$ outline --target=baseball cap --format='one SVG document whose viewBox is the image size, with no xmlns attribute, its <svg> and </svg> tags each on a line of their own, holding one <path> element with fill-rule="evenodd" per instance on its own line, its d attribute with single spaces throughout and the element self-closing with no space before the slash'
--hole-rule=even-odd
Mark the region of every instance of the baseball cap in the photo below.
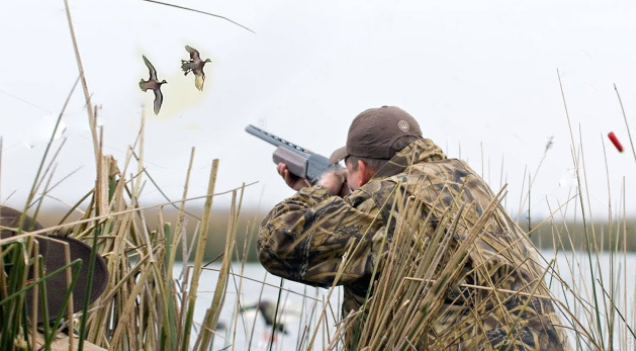
<svg viewBox="0 0 636 351">
<path fill-rule="evenodd" d="M 377 159 L 390 159 L 394 154 L 395 150 L 391 150 L 392 145 L 399 139 L 406 136 L 413 136 L 422 137 L 422 133 L 419 125 L 415 119 L 405 111 L 398 107 L 394 106 L 383 106 L 378 108 L 370 108 L 360 113 L 353 121 L 349 129 L 346 145 L 334 151 L 329 160 L 331 164 L 335 164 L 349 156 Z"/>
</svg>

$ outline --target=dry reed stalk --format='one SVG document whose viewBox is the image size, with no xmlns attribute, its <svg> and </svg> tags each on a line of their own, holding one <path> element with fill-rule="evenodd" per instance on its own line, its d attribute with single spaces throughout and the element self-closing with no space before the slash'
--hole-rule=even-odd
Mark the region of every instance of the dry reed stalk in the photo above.
<svg viewBox="0 0 636 351">
<path fill-rule="evenodd" d="M 304 298 L 312 300 L 315 302 L 321 302 L 322 300 L 316 298 L 305 294 L 303 294 L 287 288 L 281 288 L 277 285 L 271 284 L 266 282 L 265 279 L 260 280 L 236 273 L 229 272 L 228 274 L 234 276 L 247 280 L 259 283 L 261 285 L 279 289 L 287 293 L 299 295 Z M 223 271 L 219 268 L 214 268 L 204 267 L 203 270 L 218 272 Z"/>
<path fill-rule="evenodd" d="M 238 214 L 242 205 L 243 191 L 241 191 L 240 199 L 238 201 L 238 210 L 235 190 L 232 197 L 229 225 L 227 227 L 225 249 L 222 263 L 217 284 L 211 305 L 207 310 L 203 322 L 203 332 L 199 334 L 195 347 L 196 350 L 205 350 L 209 348 L 213 340 L 214 335 L 213 331 L 218 323 L 221 308 L 225 300 L 225 293 L 226 293 L 233 248 L 234 248 L 237 228 Z M 217 162 L 214 166 L 218 167 L 218 161 Z"/>
<path fill-rule="evenodd" d="M 79 73 L 81 80 L 85 99 L 87 108 L 86 109 L 88 114 L 89 130 L 91 131 L 94 150 L 95 158 L 95 162 L 99 162 L 100 158 L 98 156 L 99 152 L 97 132 L 95 121 L 95 117 L 93 114 L 93 108 L 87 83 L 81 58 L 75 33 L 68 0 L 64 0 L 66 14 L 70 32 Z"/>
<path fill-rule="evenodd" d="M 622 100 L 620 96 L 620 94 L 616 86 L 616 84 L 614 84 L 614 89 L 616 93 L 621 110 L 622 115 L 625 123 L 626 128 L 630 142 L 631 150 L 632 148 L 632 153 L 634 157 L 634 161 L 636 161 L 636 151 L 629 126 L 625 111 Z"/>
<path fill-rule="evenodd" d="M 259 302 L 261 301 L 263 292 L 266 284 L 263 284 L 259 292 L 258 300 Z M 248 345 L 248 350 L 251 350 L 251 347 L 253 339 L 253 334 L 251 334 L 249 338 Z M 263 279 L 263 283 L 266 280 L 268 273 L 269 272 L 265 271 Z M 252 330 L 256 329 L 255 328 L 256 323 L 256 319 L 255 317 L 252 326 Z"/>
<path fill-rule="evenodd" d="M 388 274 L 394 278 L 401 277 L 410 274 L 417 276 L 423 276 L 430 280 L 433 270 L 422 269 L 426 267 L 436 267 L 442 256 L 439 254 L 446 250 L 450 236 L 444 240 L 442 234 L 448 218 L 445 213 L 441 215 L 440 225 L 432 240 L 424 236 L 418 237 L 402 224 L 414 220 L 414 216 L 420 208 L 421 204 L 405 206 L 409 211 L 399 210 L 405 215 L 398 220 L 402 225 L 397 225 L 394 234 L 392 250 L 388 255 L 389 261 L 394 265 L 396 261 L 401 263 L 397 266 L 389 267 Z M 404 303 L 400 304 L 396 298 L 402 300 L 422 293 L 427 288 L 427 284 L 415 285 L 404 287 L 402 279 L 380 279 L 379 286 L 386 282 L 377 305 L 377 309 L 384 308 L 380 310 L 381 322 L 376 325 L 372 324 L 366 325 L 367 330 L 376 335 L 370 342 L 369 345 L 379 344 L 378 335 L 386 338 L 388 333 L 403 328 L 405 323 L 412 318 L 414 311 L 409 312 L 404 309 Z M 403 315 L 394 327 L 389 325 L 386 333 L 374 333 L 377 329 L 385 327 L 388 322 L 389 318 L 393 319 L 393 311 L 387 306 L 395 306 L 397 302 L 398 308 L 398 313 Z M 391 304 L 384 303 L 385 296 L 393 297 Z M 399 252 L 404 248 L 411 248 L 406 254 Z M 402 298 L 401 288 L 407 288 Z M 401 204 L 399 197 L 396 201 Z M 431 218 L 432 212 L 426 220 Z M 413 270 L 413 263 L 417 267 Z M 420 251 L 420 247 L 425 249 Z"/>
<path fill-rule="evenodd" d="M 389 275 L 398 274 L 393 277 L 403 277 L 411 274 L 426 279 L 430 279 L 434 273 L 427 267 L 436 267 L 441 259 L 443 253 L 448 247 L 450 236 L 444 237 L 442 228 L 446 228 L 449 218 L 446 212 L 436 214 L 440 217 L 440 225 L 432 238 L 420 236 L 413 229 L 409 230 L 402 226 L 397 226 L 394 235 L 394 251 L 389 253 L 390 261 L 399 261 L 400 265 L 390 271 Z M 428 288 L 428 284 L 411 284 L 405 287 L 400 279 L 392 279 L 392 287 L 387 291 L 385 288 L 384 294 L 391 296 L 399 296 L 401 300 L 405 299 L 411 301 L 409 297 L 418 296 Z M 395 299 L 392 306 L 399 306 L 397 312 L 403 315 L 393 327 L 389 326 L 388 331 L 401 330 L 410 319 L 414 317 L 415 310 L 406 310 L 403 302 L 401 306 Z M 414 228 L 417 222 L 416 215 L 421 209 L 422 203 L 405 207 L 410 210 L 399 209 L 400 223 L 406 223 L 415 220 L 409 227 Z M 369 326 L 370 330 L 384 327 L 393 313 L 389 308 L 384 308 L 383 324 L 376 327 Z M 401 248 L 411 247 L 407 253 L 400 252 Z M 433 211 L 425 219 L 426 224 L 431 218 Z M 401 286 L 405 288 L 404 296 L 400 292 Z M 375 343 L 384 342 L 375 338 Z M 384 306 L 384 302 L 377 305 Z M 400 283 L 396 288 L 395 283 Z M 439 197 L 434 201 L 440 201 Z M 370 345 L 374 345 L 373 339 Z"/>
<path fill-rule="evenodd" d="M 216 182 L 216 178 L 218 170 L 218 159 L 214 159 L 212 164 L 208 187 L 208 195 L 211 195 L 206 200 L 204 207 L 203 219 L 202 220 L 203 226 L 200 232 L 193 268 L 193 277 L 191 283 L 191 289 L 188 295 L 188 310 L 185 321 L 185 332 L 183 340 L 182 349 L 187 350 L 189 344 L 190 332 L 193 324 L 194 310 L 196 301 L 196 297 L 203 260 L 203 251 L 205 248 L 205 242 L 206 242 L 213 196 L 211 196 L 214 192 Z"/>
<path fill-rule="evenodd" d="M 238 274 L 239 278 L 239 283 L 237 289 L 236 288 L 237 293 L 242 291 L 243 278 L 242 277 L 244 273 L 244 269 L 246 261 L 247 255 L 247 249 L 250 235 L 247 235 L 248 239 L 244 241 L 243 253 L 241 263 L 240 273 Z M 233 330 L 231 343 L 232 347 L 234 351 L 236 342 L 238 317 L 240 312 L 240 299 L 237 297 L 234 309 Z M 232 272 L 228 273 L 233 276 L 234 282 L 236 277 Z M 248 227 L 248 233 L 249 231 L 249 225 Z"/>
<path fill-rule="evenodd" d="M 439 252 L 445 251 L 448 243 L 438 246 L 431 245 L 427 240 L 424 247 L 435 248 L 424 255 L 425 249 L 413 256 L 400 252 L 400 256 L 395 249 L 389 253 L 389 257 L 400 258 L 393 260 L 388 259 L 382 274 L 376 286 L 376 294 L 370 301 L 368 314 L 365 318 L 365 329 L 357 347 L 372 350 L 380 349 L 389 345 L 399 349 L 415 347 L 424 343 L 442 301 L 441 297 L 452 287 L 463 286 L 454 282 L 461 271 L 461 266 L 479 233 L 482 229 L 489 214 L 497 210 L 503 194 L 503 189 L 495 197 L 484 213 L 471 229 L 470 234 L 458 247 L 449 262 L 455 262 L 459 264 L 448 264 L 436 275 L 442 279 L 431 280 L 421 279 L 432 273 L 440 260 Z M 410 221 L 402 219 L 396 228 L 393 239 L 393 247 L 411 247 L 417 250 L 417 243 L 413 244 L 413 238 L 417 236 L 416 231 L 404 224 Z M 538 283 L 528 287 L 530 292 L 507 291 L 497 288 L 491 281 L 492 286 L 486 286 L 482 289 L 508 293 L 512 296 L 525 296 L 555 300 L 550 296 L 538 294 Z M 458 213 L 452 220 L 448 227 L 455 228 L 464 220 L 461 208 L 453 212 Z M 453 229 L 442 235 L 437 231 L 433 242 L 443 243 L 443 240 L 453 236 Z M 437 343 L 429 345 L 436 349 L 445 347 L 439 343 L 445 337 L 439 334 Z M 461 329 L 449 330 L 448 335 L 462 333 Z M 404 261 L 416 263 L 406 268 Z M 408 218 L 410 214 L 405 210 L 403 218 Z M 411 281 L 406 287 L 404 281 Z M 543 276 L 540 276 L 538 281 L 543 281 Z M 412 208 L 418 208 L 411 203 Z M 397 280 L 396 277 L 405 277 Z M 480 264 L 476 262 L 478 268 Z"/>
<path fill-rule="evenodd" d="M 576 170 L 576 175 L 578 187 L 578 193 L 580 198 L 580 202 L 583 224 L 585 231 L 586 242 L 588 255 L 588 261 L 591 269 L 592 265 L 593 267 L 591 258 L 592 254 L 592 249 L 590 245 L 590 241 L 587 226 L 586 212 L 584 208 L 583 193 L 583 188 L 581 182 L 581 177 L 579 171 L 579 167 L 577 158 L 573 157 L 575 172 Z M 557 74 L 563 103 L 571 139 L 573 155 L 574 151 L 575 139 L 573 134 L 568 110 L 560 74 L 557 69 Z M 596 315 L 596 324 L 598 334 L 602 341 L 602 330 L 600 314 L 597 310 Z M 596 289 L 592 289 L 594 298 L 594 303 L 597 307 L 599 304 Z M 594 273 L 591 270 L 592 281 L 595 281 Z"/>
<path fill-rule="evenodd" d="M 193 8 L 185 7 L 173 4 L 158 1 L 154 0 L 141 0 L 147 2 L 175 8 L 194 12 L 221 19 L 227 21 L 248 31 L 254 34 L 256 33 L 249 28 L 224 16 L 219 15 L 199 10 Z"/>
<path fill-rule="evenodd" d="M 498 202 L 501 191 L 484 211 L 483 215 L 481 216 L 468 235 L 457 248 L 444 268 L 440 273 L 438 281 L 431 286 L 417 305 L 418 310 L 415 316 L 416 322 L 412 322 L 406 326 L 405 330 L 397 341 L 402 345 L 408 340 L 417 345 L 421 343 L 422 336 L 427 335 L 432 323 L 442 305 L 443 301 L 441 297 L 445 295 L 452 283 L 456 285 L 456 280 L 467 257 L 468 251 L 482 229 L 488 217 L 499 203 Z M 457 216 L 453 220 L 451 228 L 455 229 L 464 209 L 460 209 Z"/>
<path fill-rule="evenodd" d="M 41 259 L 35 259 L 33 267 L 34 271 L 34 275 L 33 279 L 37 281 L 40 277 L 40 271 L 44 270 Z M 38 333 L 36 324 L 32 322 L 31 331 L 31 336 L 32 344 L 36 340 Z M 38 308 L 37 303 L 32 309 L 30 318 L 33 320 L 37 320 L 38 312 Z M 40 289 L 33 289 L 33 301 L 39 301 L 39 293 Z M 36 241 L 33 246 L 33 252 L 39 252 L 39 243 Z M 72 310 L 72 305 L 69 305 L 69 309 Z M 67 285 L 69 282 L 67 274 Z M 69 310 L 69 314 L 73 313 Z M 71 343 L 68 347 L 72 347 Z"/>
<path fill-rule="evenodd" d="M 350 262 L 348 258 L 355 257 L 355 254 L 361 250 L 364 239 L 360 239 L 355 246 L 351 245 L 348 250 L 342 258 L 342 262 L 336 273 L 335 277 L 333 281 L 332 286 L 328 293 L 327 298 L 329 301 L 333 293 L 345 269 Z M 314 331 L 307 347 L 307 351 L 312 350 L 315 339 L 318 334 L 319 329 L 319 325 L 317 325 Z M 376 220 L 378 220 L 380 214 L 379 212 L 373 220 L 369 228 L 366 229 L 362 237 L 363 238 L 369 235 L 369 229 Z M 324 319 L 326 315 L 326 306 L 323 305 L 323 308 L 319 317 L 318 318 L 319 321 Z M 384 208 L 384 206 L 393 205 L 385 203 L 380 207 Z M 374 277 L 373 276 L 369 283 L 373 285 Z M 395 194 L 394 193 L 398 187 L 396 187 L 391 194 Z M 382 237 L 381 240 L 385 240 Z"/>
</svg>

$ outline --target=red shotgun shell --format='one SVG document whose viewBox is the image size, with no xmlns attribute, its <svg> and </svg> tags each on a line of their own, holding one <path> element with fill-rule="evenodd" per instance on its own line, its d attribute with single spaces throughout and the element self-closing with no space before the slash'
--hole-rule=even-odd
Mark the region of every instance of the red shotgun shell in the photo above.
<svg viewBox="0 0 636 351">
<path fill-rule="evenodd" d="M 608 137 L 610 140 L 614 145 L 619 152 L 623 152 L 623 148 L 621 144 L 616 136 L 613 132 L 609 132 L 611 133 L 608 133 Z"/>
</svg>

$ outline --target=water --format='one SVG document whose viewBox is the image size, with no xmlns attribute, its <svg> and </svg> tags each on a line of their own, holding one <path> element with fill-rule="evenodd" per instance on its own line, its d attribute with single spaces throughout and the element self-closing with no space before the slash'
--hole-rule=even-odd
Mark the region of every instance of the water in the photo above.
<svg viewBox="0 0 636 351">
<path fill-rule="evenodd" d="M 602 330 L 603 349 L 609 349 L 608 330 L 610 323 L 614 324 L 611 343 L 617 350 L 623 350 L 627 348 L 634 349 L 635 341 L 633 332 L 636 319 L 634 304 L 636 298 L 636 253 L 618 254 L 603 253 L 598 256 L 592 255 L 591 260 L 585 252 L 577 255 L 569 252 L 559 254 L 556 259 L 556 263 L 564 284 L 553 283 L 551 289 L 556 295 L 576 317 L 584 328 L 588 330 Z M 547 257 L 553 257 L 552 252 L 542 252 Z M 574 333 L 570 333 L 572 343 L 575 344 Z M 572 290 L 582 299 L 575 299 Z M 586 345 L 581 345 L 582 350 L 588 349 Z"/>
<path fill-rule="evenodd" d="M 315 333 L 317 317 L 323 310 L 323 305 L 328 300 L 331 304 L 327 318 L 329 326 L 319 328 L 313 349 L 321 350 L 326 347 L 326 342 L 336 330 L 335 323 L 339 316 L 342 291 L 338 288 L 328 297 L 330 290 L 312 287 L 286 280 L 282 281 L 283 290 L 279 289 L 281 279 L 267 273 L 259 263 L 251 263 L 245 265 L 241 284 L 239 275 L 241 267 L 237 263 L 232 267 L 235 274 L 230 281 L 220 321 L 227 325 L 225 330 L 219 330 L 213 346 L 213 350 L 231 349 L 242 350 L 267 350 L 271 327 L 267 328 L 262 317 L 253 313 L 239 314 L 234 328 L 234 319 L 237 297 L 243 307 L 254 304 L 260 299 L 276 302 L 280 295 L 280 305 L 291 312 L 285 314 L 287 334 L 278 333 L 271 350 L 297 350 L 299 339 L 305 340 L 301 348 L 306 350 L 309 337 Z M 552 291 L 576 317 L 585 328 L 597 325 L 596 306 L 600 315 L 604 344 L 608 344 L 607 336 L 608 318 L 613 308 L 621 313 L 630 326 L 634 325 L 634 313 L 633 309 L 636 292 L 636 254 L 616 255 L 612 258 L 608 252 L 600 255 L 598 261 L 593 257 L 593 269 L 590 269 L 587 255 L 580 254 L 575 257 L 572 252 L 558 254 L 554 262 L 565 284 L 559 284 L 555 281 L 549 282 Z M 218 275 L 218 265 L 204 272 L 200 284 L 195 320 L 200 322 L 211 303 Z M 619 349 L 628 346 L 633 347 L 634 339 L 619 313 L 615 313 L 614 344 Z M 542 251 L 543 256 L 550 262 L 554 256 L 551 251 Z M 570 289 L 575 290 L 586 302 L 576 300 Z M 598 305 L 594 304 L 593 285 L 596 289 Z M 575 347 L 574 333 L 571 333 L 571 343 Z M 613 303 L 608 299 L 606 293 L 613 296 Z M 597 283 L 592 285 L 592 272 Z M 309 330 L 303 331 L 305 325 L 309 325 Z M 240 294 L 236 291 L 242 283 Z M 176 267 L 176 271 L 180 271 L 181 267 Z M 600 265 L 600 276 L 597 265 Z M 582 344 L 583 349 L 589 348 Z"/>
<path fill-rule="evenodd" d="M 282 314 L 288 334 L 277 333 L 272 350 L 296 350 L 301 335 L 305 335 L 305 344 L 314 332 L 318 315 L 323 311 L 324 301 L 331 301 L 328 317 L 329 323 L 329 335 L 333 335 L 336 329 L 334 321 L 339 317 L 342 292 L 340 288 L 336 288 L 329 299 L 329 289 L 317 288 L 287 280 L 268 274 L 259 263 L 245 264 L 242 281 L 240 275 L 241 266 L 235 263 L 227 291 L 219 322 L 226 325 L 226 330 L 217 330 L 213 350 L 221 350 L 231 345 L 234 340 L 234 350 L 262 350 L 268 350 L 268 344 L 271 327 L 266 327 L 264 319 L 254 311 L 239 314 L 234 329 L 237 296 L 242 307 L 256 304 L 260 299 L 275 302 L 280 298 L 280 306 L 288 312 Z M 202 321 L 212 301 L 217 282 L 219 266 L 214 266 L 202 273 L 194 319 L 198 322 Z M 327 338 L 323 337 L 324 325 L 320 330 L 314 344 L 315 349 L 324 349 Z M 306 324 L 311 329 L 307 331 L 301 330 Z M 179 272 L 182 267 L 175 267 L 175 272 Z"/>
</svg>

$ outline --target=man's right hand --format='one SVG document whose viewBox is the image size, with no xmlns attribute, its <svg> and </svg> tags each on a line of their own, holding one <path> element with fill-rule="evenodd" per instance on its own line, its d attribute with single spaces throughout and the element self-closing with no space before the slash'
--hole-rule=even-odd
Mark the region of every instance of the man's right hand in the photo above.
<svg viewBox="0 0 636 351">
<path fill-rule="evenodd" d="M 337 169 L 335 170 L 330 170 L 322 174 L 321 178 L 318 183 L 318 185 L 322 185 L 328 189 L 332 195 L 337 196 L 343 197 L 347 195 L 351 192 L 347 182 L 347 169 Z"/>
<path fill-rule="evenodd" d="M 298 191 L 305 187 L 313 185 L 308 179 L 299 177 L 289 172 L 286 165 L 283 163 L 278 163 L 277 168 L 278 173 L 282 176 L 288 186 L 294 190 Z"/>
</svg>

